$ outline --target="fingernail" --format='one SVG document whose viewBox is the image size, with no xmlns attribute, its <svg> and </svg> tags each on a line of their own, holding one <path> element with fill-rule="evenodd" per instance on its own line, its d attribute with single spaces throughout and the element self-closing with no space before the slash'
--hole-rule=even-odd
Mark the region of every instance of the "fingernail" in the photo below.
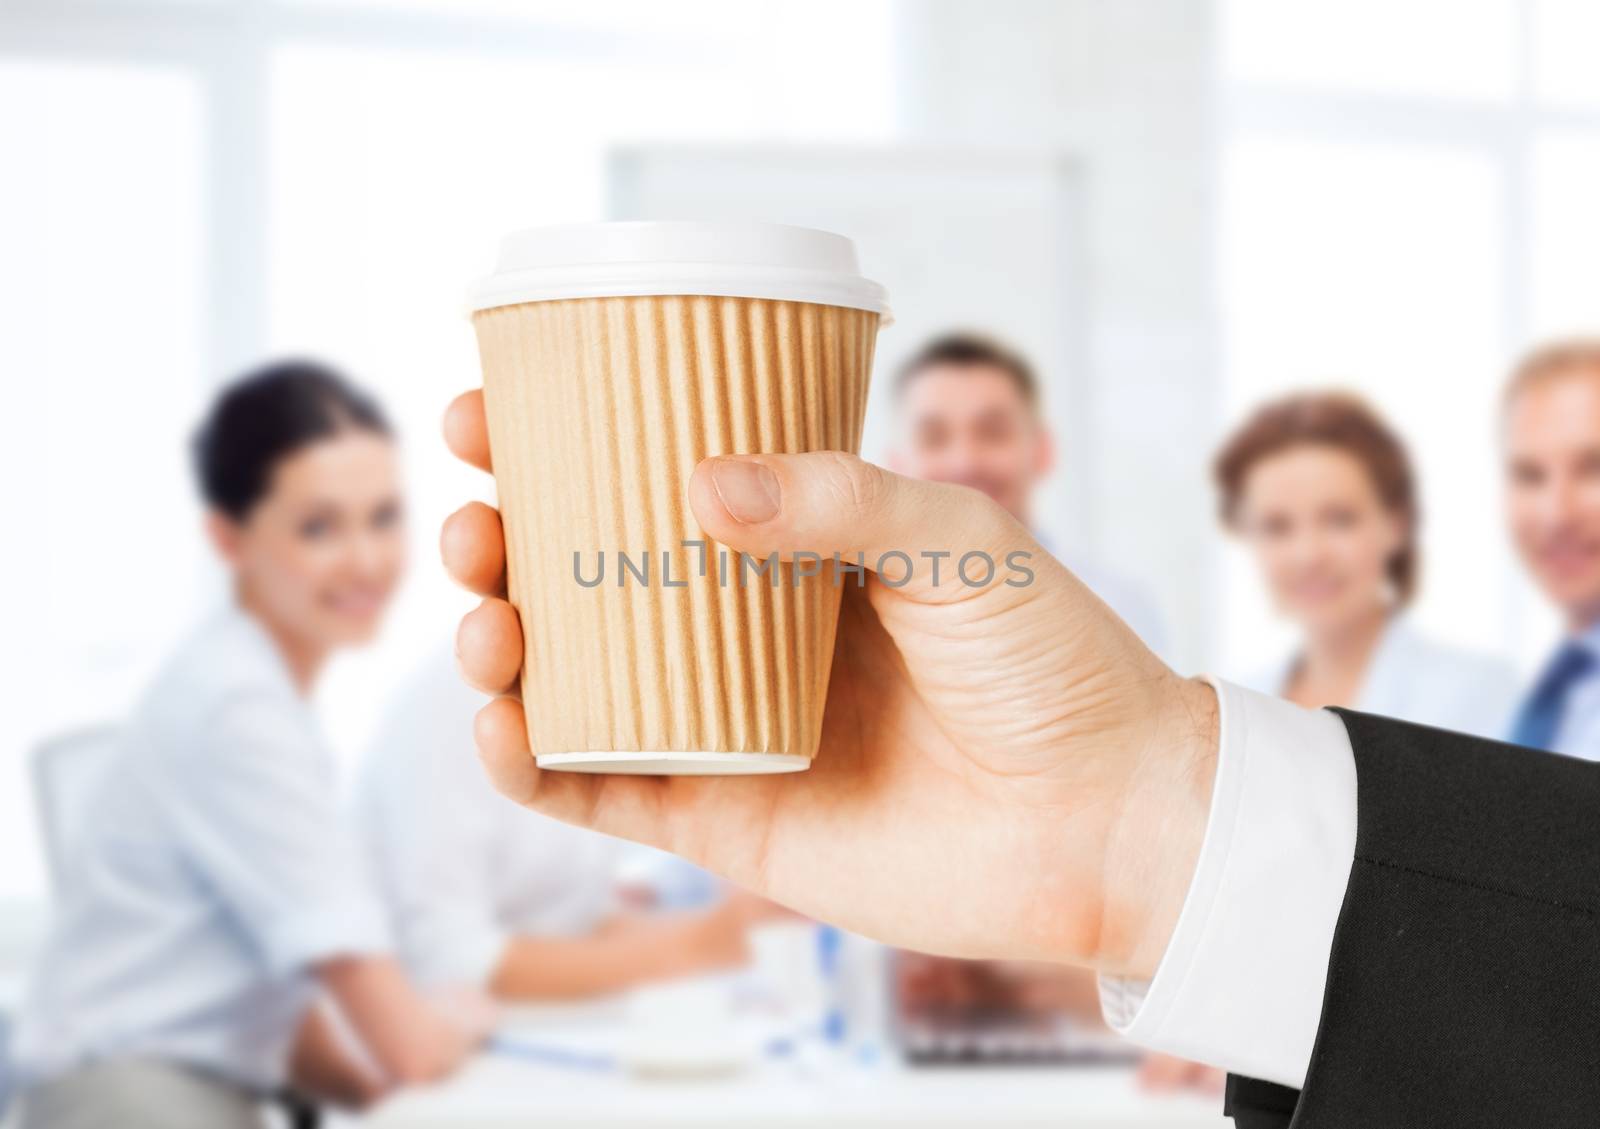
<svg viewBox="0 0 1600 1129">
<path fill-rule="evenodd" d="M 776 476 L 766 467 L 758 463 L 736 459 L 726 458 L 715 461 L 712 470 L 712 483 L 719 498 L 727 512 L 737 521 L 747 524 L 761 523 L 770 520 L 778 514 L 780 503 L 780 491 Z"/>
</svg>

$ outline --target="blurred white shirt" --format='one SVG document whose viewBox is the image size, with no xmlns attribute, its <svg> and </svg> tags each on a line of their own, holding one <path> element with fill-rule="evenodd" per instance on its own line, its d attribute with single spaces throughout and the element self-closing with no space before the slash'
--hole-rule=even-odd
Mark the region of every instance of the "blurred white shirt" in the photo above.
<svg viewBox="0 0 1600 1129">
<path fill-rule="evenodd" d="M 1419 633 L 1403 615 L 1390 621 L 1374 654 L 1357 700 L 1349 705 L 1351 709 L 1497 740 L 1506 739 L 1521 683 L 1512 665 L 1503 660 L 1436 642 Z M 1299 655 L 1293 652 L 1274 665 L 1242 680 L 1242 684 L 1261 693 L 1281 696 L 1286 689 Z"/>
<path fill-rule="evenodd" d="M 188 639 L 151 687 L 86 801 L 83 824 L 68 846 L 53 930 L 29 990 L 19 1029 L 18 1060 L 24 1083 L 37 1082 L 93 1060 L 142 1056 L 186 1063 L 261 1090 L 282 1086 L 293 1036 L 316 991 L 308 966 L 337 955 L 388 951 L 388 928 L 337 795 L 335 763 L 275 646 L 251 616 L 229 607 Z"/>
<path fill-rule="evenodd" d="M 475 754 L 472 718 L 487 699 L 463 684 L 447 652 L 436 653 L 398 694 L 363 765 L 358 791 L 358 809 L 367 845 L 388 902 L 403 957 L 414 975 L 423 983 L 484 983 L 492 974 L 513 935 L 583 936 L 618 911 L 614 880 L 624 846 L 619 840 L 567 825 L 517 806 L 494 791 Z"/>
<path fill-rule="evenodd" d="M 1072 552 L 1054 554 L 1074 575 L 1088 587 L 1129 626 L 1150 649 L 1159 655 L 1165 655 L 1168 642 L 1164 620 L 1156 603 L 1145 588 L 1135 580 L 1086 555 Z"/>
</svg>

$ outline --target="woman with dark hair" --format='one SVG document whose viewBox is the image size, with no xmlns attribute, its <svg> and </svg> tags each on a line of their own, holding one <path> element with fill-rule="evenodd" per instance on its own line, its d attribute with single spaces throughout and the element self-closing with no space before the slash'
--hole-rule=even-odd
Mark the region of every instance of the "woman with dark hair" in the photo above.
<svg viewBox="0 0 1600 1129">
<path fill-rule="evenodd" d="M 1263 405 L 1227 440 L 1213 465 L 1223 524 L 1251 548 L 1276 607 L 1299 627 L 1302 638 L 1291 655 L 1254 680 L 1256 688 L 1311 707 L 1336 705 L 1486 736 L 1501 735 L 1517 688 L 1513 670 L 1499 661 L 1449 648 L 1422 636 L 1403 616 L 1418 589 L 1420 508 L 1410 459 L 1400 437 L 1366 404 L 1351 394 L 1306 392 Z"/>
<path fill-rule="evenodd" d="M 458 1064 L 487 1024 L 487 1008 L 459 998 L 447 1014 L 415 992 L 392 955 L 384 909 L 374 896 L 337 794 L 332 759 L 318 732 L 308 698 L 329 655 L 373 636 L 404 566 L 403 510 L 393 438 L 377 404 L 328 367 L 291 361 L 253 372 L 222 391 L 194 439 L 194 459 L 210 540 L 231 575 L 231 600 L 184 643 L 149 689 L 95 785 L 68 855 L 53 934 L 33 983 L 19 1033 L 23 1129 L 101 1126 L 230 1129 L 261 1125 L 261 1100 L 291 1083 L 343 1104 L 364 1105 L 393 1084 L 438 1077 Z M 336 1010 L 362 1047 L 352 1054 L 323 1009 Z"/>
</svg>

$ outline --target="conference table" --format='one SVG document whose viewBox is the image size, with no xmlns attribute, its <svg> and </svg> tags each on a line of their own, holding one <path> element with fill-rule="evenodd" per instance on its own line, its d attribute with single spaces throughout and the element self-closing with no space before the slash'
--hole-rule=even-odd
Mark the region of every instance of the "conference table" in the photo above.
<svg viewBox="0 0 1600 1129">
<path fill-rule="evenodd" d="M 508 1038 L 476 1057 L 452 1079 L 394 1097 L 359 1121 L 369 1129 L 790 1129 L 825 1126 L 831 1129 L 884 1129 L 904 1126 L 997 1129 L 1224 1129 L 1219 1096 L 1140 1094 L 1128 1066 L 907 1066 L 890 1050 L 865 1061 L 818 1046 L 781 1058 L 759 1055 L 697 1064 L 692 1053 L 674 1069 L 655 1069 L 648 1055 L 643 1067 L 611 1052 L 630 1039 L 630 1017 L 611 1007 L 544 1009 L 514 1017 Z"/>
<path fill-rule="evenodd" d="M 393 1099 L 362 1123 L 378 1129 L 650 1129 L 794 1129 L 825 1126 L 829 1129 L 899 1129 L 904 1126 L 999 1129 L 1225 1129 L 1219 1097 L 1138 1095 L 1126 1068 L 882 1068 L 874 1072 L 802 1081 L 753 1077 L 691 1082 L 632 1079 L 575 1079 L 570 1073 L 485 1055 L 450 1082 Z"/>
</svg>

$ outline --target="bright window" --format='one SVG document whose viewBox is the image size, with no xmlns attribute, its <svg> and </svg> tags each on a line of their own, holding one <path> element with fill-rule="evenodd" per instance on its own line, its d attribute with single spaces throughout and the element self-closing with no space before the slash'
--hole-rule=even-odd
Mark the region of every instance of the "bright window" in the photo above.
<svg viewBox="0 0 1600 1129">
<path fill-rule="evenodd" d="M 1238 139 L 1230 148 L 1225 174 L 1227 269 L 1224 284 L 1228 420 L 1238 420 L 1265 399 L 1299 388 L 1351 390 L 1364 396 L 1405 430 L 1423 482 L 1423 576 L 1416 616 L 1430 634 L 1487 650 L 1502 645 L 1504 624 L 1497 615 L 1460 615 L 1485 593 L 1499 594 L 1507 565 L 1495 521 L 1498 478 L 1492 455 L 1492 410 L 1506 338 L 1501 297 L 1501 203 L 1495 166 L 1481 154 L 1460 147 L 1338 142 L 1259 136 Z M 1260 644 L 1278 639 L 1253 565 L 1233 556 L 1227 569 L 1228 667 L 1247 670 L 1270 659 Z M 1482 541 L 1491 551 L 1461 555 L 1457 547 Z"/>
<path fill-rule="evenodd" d="M 202 352 L 204 345 L 201 110 L 195 83 L 181 73 L 142 67 L 0 62 L 0 146 L 9 166 L 29 175 L 0 177 L 0 308 L 5 311 L 0 353 L 9 405 L 0 415 L 0 497 L 9 530 L 0 596 L 0 619 L 12 644 L 0 649 L 0 679 L 6 702 L 0 721 L 0 898 L 38 891 L 44 878 L 25 766 L 33 745 L 46 734 L 119 718 L 192 613 L 205 581 L 196 510 L 185 461 L 185 435 L 203 395 Z"/>
<path fill-rule="evenodd" d="M 1533 47 L 1535 89 L 1540 100 L 1551 106 L 1600 110 L 1600 67 L 1596 66 L 1596 48 L 1600 43 L 1600 5 L 1591 0 L 1533 0 L 1535 13 Z"/>
<path fill-rule="evenodd" d="M 1515 40 L 1517 0 L 1226 0 L 1223 43 L 1225 71 L 1231 81 L 1334 90 L 1357 95 L 1414 95 L 1491 100 L 1509 98 L 1515 86 L 1515 58 L 1507 47 Z"/>
<path fill-rule="evenodd" d="M 1532 273 L 1531 320 L 1536 335 L 1600 331 L 1600 169 L 1600 130 L 1563 128 L 1542 131 L 1534 147 L 1531 188 L 1532 224 Z"/>
<path fill-rule="evenodd" d="M 1526 666 L 1548 652 L 1555 619 L 1515 566 L 1501 521 L 1494 435 L 1498 389 L 1512 358 L 1536 339 L 1557 332 L 1600 332 L 1592 266 L 1600 252 L 1600 81 L 1590 55 L 1600 27 L 1600 9 L 1590 0 L 1226 0 L 1224 5 L 1223 322 L 1226 423 L 1233 426 L 1260 398 L 1306 387 L 1341 385 L 1366 393 L 1406 435 L 1420 468 L 1424 513 L 1424 572 L 1417 618 L 1436 637 L 1517 655 Z M 1231 552 L 1217 619 L 1223 665 L 1238 671 L 1273 659 L 1290 636 L 1268 613 L 1251 563 Z"/>
</svg>

